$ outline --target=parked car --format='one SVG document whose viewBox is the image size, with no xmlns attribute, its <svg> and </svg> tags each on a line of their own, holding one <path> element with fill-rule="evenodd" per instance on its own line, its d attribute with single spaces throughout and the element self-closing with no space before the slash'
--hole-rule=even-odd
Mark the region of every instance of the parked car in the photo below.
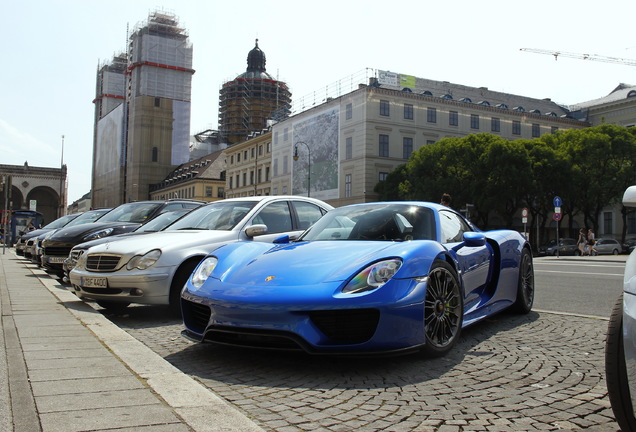
<svg viewBox="0 0 636 432">
<path fill-rule="evenodd" d="M 123 204 L 115 208 L 100 218 L 97 222 L 61 229 L 45 239 L 42 244 L 43 249 L 42 262 L 45 270 L 56 275 L 61 278 L 64 276 L 63 263 L 68 256 L 73 246 L 87 241 L 132 231 L 160 214 L 177 209 L 201 206 L 202 201 L 189 200 L 168 200 L 166 201 L 142 201 Z"/>
<path fill-rule="evenodd" d="M 626 262 L 623 285 L 623 291 L 611 313 L 605 343 L 605 370 L 608 395 L 615 418 L 622 431 L 636 431 L 636 416 L 635 412 L 636 400 L 636 253 L 631 253 Z M 623 203 L 626 207 L 636 207 L 636 186 L 631 186 L 624 192 Z"/>
<path fill-rule="evenodd" d="M 184 208 L 164 213 L 156 217 L 147 223 L 141 225 L 131 232 L 109 237 L 105 237 L 83 243 L 73 247 L 69 255 L 63 264 L 64 274 L 65 281 L 70 281 L 69 276 L 70 271 L 74 268 L 78 258 L 88 249 L 92 246 L 113 241 L 130 236 L 143 234 L 157 232 L 165 228 L 181 217 L 193 210 L 195 208 Z"/>
<path fill-rule="evenodd" d="M 21 235 L 18 238 L 15 245 L 15 251 L 17 255 L 24 256 L 27 258 L 31 258 L 31 251 L 27 250 L 26 249 L 28 239 L 34 238 L 40 235 L 48 232 L 54 229 L 60 228 L 66 225 L 81 214 L 78 214 L 72 214 L 63 216 L 55 220 L 41 228 L 25 232 Z"/>
<path fill-rule="evenodd" d="M 608 238 L 598 238 L 593 246 L 593 247 L 597 255 L 610 254 L 617 255 L 623 252 L 623 248 L 622 244 L 618 241 L 614 239 Z"/>
<path fill-rule="evenodd" d="M 74 291 L 81 299 L 94 300 L 101 306 L 113 310 L 121 310 L 131 303 L 154 304 L 169 304 L 174 312 L 179 312 L 180 292 L 192 271 L 204 257 L 222 244 L 244 240 L 254 240 L 247 243 L 270 242 L 282 234 L 297 236 L 333 207 L 317 199 L 294 196 L 260 196 L 252 197 L 227 199 L 211 203 L 196 209 L 161 231 L 132 238 L 125 238 L 93 246 L 80 256 L 69 277 Z"/>
<path fill-rule="evenodd" d="M 571 238 L 559 238 L 559 245 L 557 249 L 556 243 L 556 239 L 550 240 L 543 245 L 538 248 L 538 256 L 556 256 L 558 251 L 559 256 L 571 255 L 575 255 L 577 251 L 577 247 L 576 240 Z"/>
<path fill-rule="evenodd" d="M 51 235 L 60 228 L 56 228 L 48 231 L 28 240 L 25 249 L 25 256 L 27 251 L 31 256 L 31 261 L 41 266 L 42 248 L 42 242 L 46 237 Z M 108 208 L 106 209 L 99 209 L 91 210 L 76 214 L 78 215 L 63 227 L 65 228 L 69 228 L 73 226 L 94 222 L 102 216 L 110 211 L 112 209 Z"/>
<path fill-rule="evenodd" d="M 628 238 L 630 239 L 626 239 L 625 243 L 623 245 L 623 250 L 627 253 L 629 254 L 630 253 L 636 248 L 636 239 L 634 238 Z"/>
<path fill-rule="evenodd" d="M 182 309 L 185 328 L 183 335 L 191 340 L 260 348 L 303 350 L 311 354 L 400 352 L 419 348 L 433 356 L 443 355 L 453 347 L 463 328 L 508 308 L 524 313 L 531 311 L 534 298 L 534 278 L 531 248 L 522 235 L 512 230 L 480 231 L 460 214 L 442 205 L 420 202 L 387 202 L 350 205 L 332 210 L 294 242 L 284 236 L 272 244 L 240 242 L 221 246 L 201 262 L 187 282 L 182 294 Z"/>
</svg>

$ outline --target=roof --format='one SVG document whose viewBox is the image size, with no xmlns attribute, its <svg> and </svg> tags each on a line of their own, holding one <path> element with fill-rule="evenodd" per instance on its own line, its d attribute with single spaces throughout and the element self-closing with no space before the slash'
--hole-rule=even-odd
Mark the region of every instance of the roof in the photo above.
<svg viewBox="0 0 636 432">
<path fill-rule="evenodd" d="M 587 108 L 605 104 L 620 101 L 629 98 L 636 98 L 636 86 L 624 83 L 620 83 L 618 86 L 607 95 L 603 97 L 588 101 L 575 104 L 577 108 Z"/>
</svg>

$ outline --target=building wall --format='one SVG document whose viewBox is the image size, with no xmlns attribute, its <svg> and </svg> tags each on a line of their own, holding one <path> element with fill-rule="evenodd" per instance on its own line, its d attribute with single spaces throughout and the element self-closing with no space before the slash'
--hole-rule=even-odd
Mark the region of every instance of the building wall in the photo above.
<svg viewBox="0 0 636 432">
<path fill-rule="evenodd" d="M 245 196 L 262 196 L 271 194 L 271 159 L 272 133 L 270 131 L 229 147 L 224 150 L 226 165 L 226 197 L 229 198 Z"/>
</svg>

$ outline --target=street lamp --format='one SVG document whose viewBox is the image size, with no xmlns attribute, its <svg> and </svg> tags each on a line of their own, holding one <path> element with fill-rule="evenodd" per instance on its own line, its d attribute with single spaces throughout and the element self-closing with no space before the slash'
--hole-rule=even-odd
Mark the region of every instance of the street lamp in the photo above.
<svg viewBox="0 0 636 432">
<path fill-rule="evenodd" d="M 310 184 L 311 162 L 311 155 L 310 148 L 306 142 L 302 141 L 297 141 L 296 145 L 295 146 L 294 155 L 293 157 L 294 161 L 298 161 L 299 158 L 298 153 L 298 144 L 302 144 L 307 147 L 308 155 L 308 187 L 307 196 L 310 197 Z"/>
</svg>

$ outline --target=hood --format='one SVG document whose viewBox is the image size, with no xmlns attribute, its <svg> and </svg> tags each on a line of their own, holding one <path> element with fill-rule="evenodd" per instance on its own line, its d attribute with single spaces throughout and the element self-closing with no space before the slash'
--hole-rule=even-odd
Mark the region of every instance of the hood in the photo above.
<svg viewBox="0 0 636 432">
<path fill-rule="evenodd" d="M 47 239 L 53 241 L 77 242 L 81 241 L 81 239 L 90 234 L 107 228 L 114 228 L 112 235 L 119 234 L 131 231 L 142 225 L 139 223 L 115 222 L 108 222 L 104 223 L 94 222 L 58 229 L 60 230 Z"/>
<path fill-rule="evenodd" d="M 81 244 L 91 247 L 91 253 L 98 253 L 102 252 L 115 253 L 124 255 L 129 254 L 140 254 L 145 253 L 153 249 L 160 249 L 164 251 L 171 249 L 179 249 L 202 244 L 208 244 L 225 241 L 237 238 L 237 233 L 233 231 L 189 230 L 176 230 L 174 231 L 162 231 L 158 232 L 138 233 L 141 235 L 127 235 L 107 237 L 95 240 L 95 245 L 92 245 L 93 241 Z"/>
<path fill-rule="evenodd" d="M 267 278 L 274 277 L 268 282 L 269 286 L 303 286 L 347 280 L 371 263 L 385 258 L 402 257 L 414 246 L 410 243 L 363 241 L 315 241 L 276 245 L 272 245 L 242 242 L 227 245 L 217 250 L 214 254 L 219 259 L 219 263 L 214 271 L 213 276 L 227 283 L 245 286 L 261 285 Z"/>
<path fill-rule="evenodd" d="M 45 234 L 52 230 L 52 228 L 46 229 L 48 228 L 41 228 L 31 231 L 27 232 L 21 236 L 21 239 L 26 240 L 40 235 Z"/>
</svg>

